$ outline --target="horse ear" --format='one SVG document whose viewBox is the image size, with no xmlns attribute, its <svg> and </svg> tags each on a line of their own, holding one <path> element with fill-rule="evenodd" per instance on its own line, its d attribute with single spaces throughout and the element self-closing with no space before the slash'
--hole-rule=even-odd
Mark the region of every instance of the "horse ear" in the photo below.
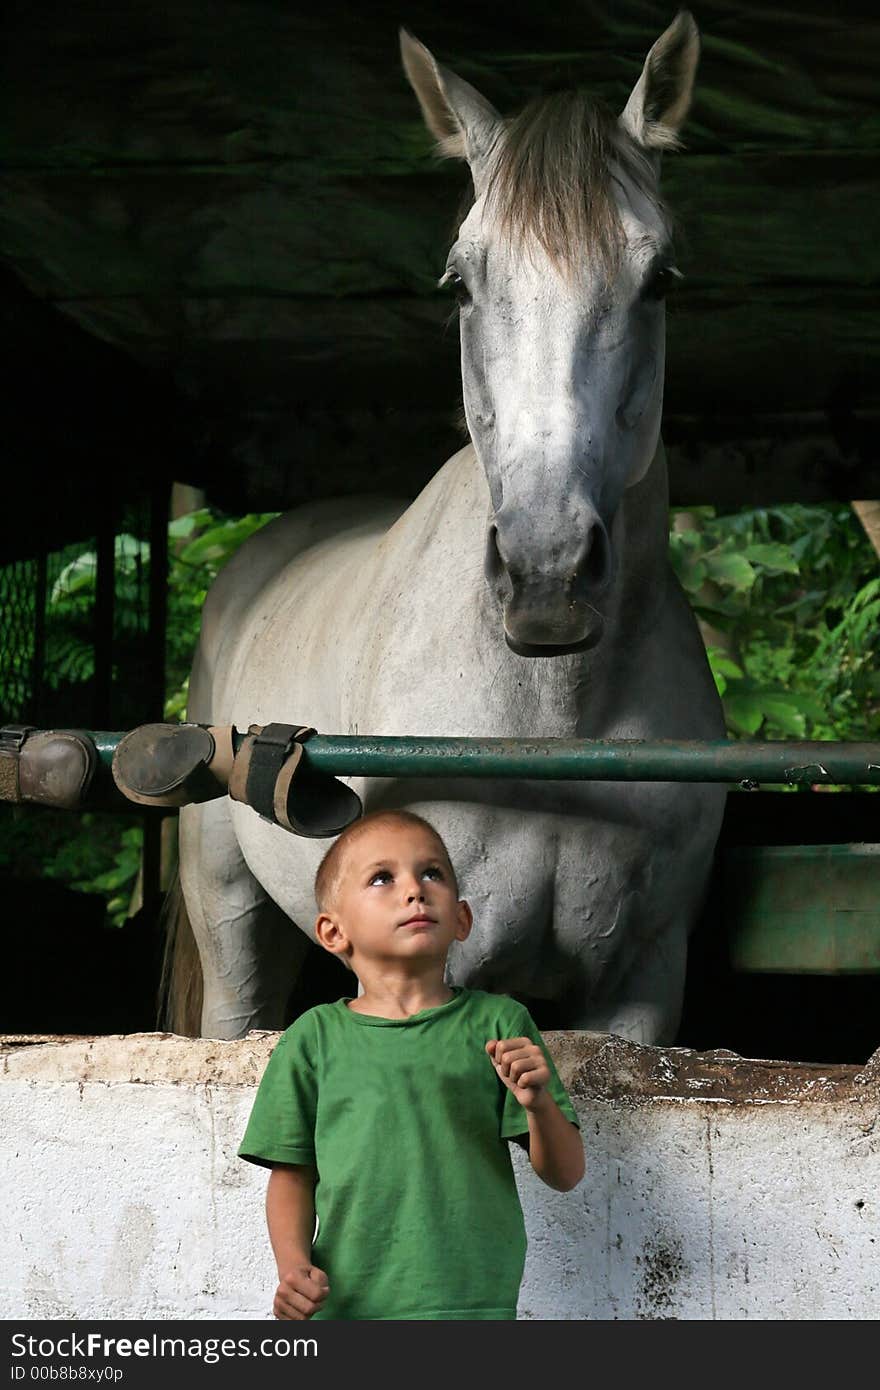
<svg viewBox="0 0 880 1390">
<path fill-rule="evenodd" d="M 682 10 L 649 51 L 641 74 L 619 119 L 622 125 L 641 147 L 652 150 L 675 149 L 682 145 L 677 135 L 689 110 L 700 48 L 699 34 L 695 21 L 688 11 Z"/>
<path fill-rule="evenodd" d="M 416 94 L 427 126 L 438 142 L 437 151 L 442 156 L 463 159 L 470 164 L 475 182 L 502 128 L 502 119 L 493 106 L 470 84 L 439 64 L 427 48 L 405 29 L 400 28 L 401 57 L 407 77 Z"/>
</svg>

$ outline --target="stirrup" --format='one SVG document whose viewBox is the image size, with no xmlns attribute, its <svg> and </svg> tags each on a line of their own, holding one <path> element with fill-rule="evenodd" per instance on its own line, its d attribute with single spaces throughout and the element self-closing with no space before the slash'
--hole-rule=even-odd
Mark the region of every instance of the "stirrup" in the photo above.
<svg viewBox="0 0 880 1390">
<path fill-rule="evenodd" d="M 93 741 L 84 730 L 38 730 L 34 726 L 7 725 L 0 728 L 0 801 L 35 803 L 71 810 L 81 808 L 85 803 L 97 766 L 97 754 Z"/>
<path fill-rule="evenodd" d="M 310 727 L 274 723 L 263 726 L 251 725 L 234 762 L 229 782 L 229 794 L 232 799 L 249 805 L 264 819 L 300 836 L 318 838 L 334 837 L 362 814 L 362 803 L 356 793 L 344 783 L 311 767 L 303 758 L 303 743 L 317 731 Z"/>
<path fill-rule="evenodd" d="M 158 723 L 139 726 L 123 737 L 117 746 L 112 759 L 112 773 L 117 786 L 128 799 L 142 805 L 178 807 L 190 803 L 212 800 L 225 794 L 233 761 L 233 726 L 211 726 L 192 723 Z"/>
</svg>

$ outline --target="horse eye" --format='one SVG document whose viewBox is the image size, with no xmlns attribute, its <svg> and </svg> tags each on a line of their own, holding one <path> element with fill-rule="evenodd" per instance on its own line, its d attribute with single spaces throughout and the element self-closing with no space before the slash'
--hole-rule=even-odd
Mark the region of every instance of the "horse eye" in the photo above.
<svg viewBox="0 0 880 1390">
<path fill-rule="evenodd" d="M 667 266 L 661 266 L 650 278 L 642 292 L 641 298 L 644 300 L 661 301 L 675 285 L 677 280 L 683 279 L 681 273 L 675 267 Z"/>
<path fill-rule="evenodd" d="M 456 270 L 449 268 L 439 282 L 440 287 L 451 289 L 460 306 L 470 301 L 470 295 L 464 280 Z"/>
</svg>

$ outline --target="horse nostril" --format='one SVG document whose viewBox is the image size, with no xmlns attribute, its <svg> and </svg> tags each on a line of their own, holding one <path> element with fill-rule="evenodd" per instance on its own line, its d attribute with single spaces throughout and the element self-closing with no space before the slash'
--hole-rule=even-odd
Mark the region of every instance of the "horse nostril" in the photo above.
<svg viewBox="0 0 880 1390">
<path fill-rule="evenodd" d="M 587 532 L 583 563 L 579 572 L 580 584 L 589 592 L 600 592 L 607 587 L 611 579 L 613 558 L 608 533 L 600 520 L 590 526 Z"/>
<path fill-rule="evenodd" d="M 487 580 L 495 592 L 499 601 L 506 602 L 512 590 L 512 583 L 500 545 L 497 526 L 493 523 L 488 530 L 485 560 L 485 574 Z"/>
<path fill-rule="evenodd" d="M 486 566 L 487 573 L 490 577 L 498 575 L 504 568 L 504 561 L 500 550 L 497 525 L 490 525 L 487 541 Z"/>
</svg>

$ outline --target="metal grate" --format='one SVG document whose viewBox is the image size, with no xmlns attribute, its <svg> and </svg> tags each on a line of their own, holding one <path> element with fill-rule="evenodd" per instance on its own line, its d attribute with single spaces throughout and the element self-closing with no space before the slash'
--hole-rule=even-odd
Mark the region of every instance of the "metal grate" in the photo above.
<svg viewBox="0 0 880 1390">
<path fill-rule="evenodd" d="M 36 670 L 38 639 L 37 627 L 38 589 L 44 565 L 42 558 L 16 561 L 0 567 L 0 631 L 2 638 L 0 649 L 0 713 L 9 722 L 23 721 L 36 706 L 36 689 L 39 683 Z"/>
<path fill-rule="evenodd" d="M 146 638 L 149 627 L 148 509 L 132 509 L 124 518 L 124 528 L 112 540 L 112 590 L 109 603 L 101 607 L 98 550 L 95 540 L 86 540 L 46 554 L 0 566 L 0 721 L 33 723 L 40 726 L 75 727 L 101 723 L 135 723 L 151 715 L 144 702 L 150 656 Z"/>
</svg>

